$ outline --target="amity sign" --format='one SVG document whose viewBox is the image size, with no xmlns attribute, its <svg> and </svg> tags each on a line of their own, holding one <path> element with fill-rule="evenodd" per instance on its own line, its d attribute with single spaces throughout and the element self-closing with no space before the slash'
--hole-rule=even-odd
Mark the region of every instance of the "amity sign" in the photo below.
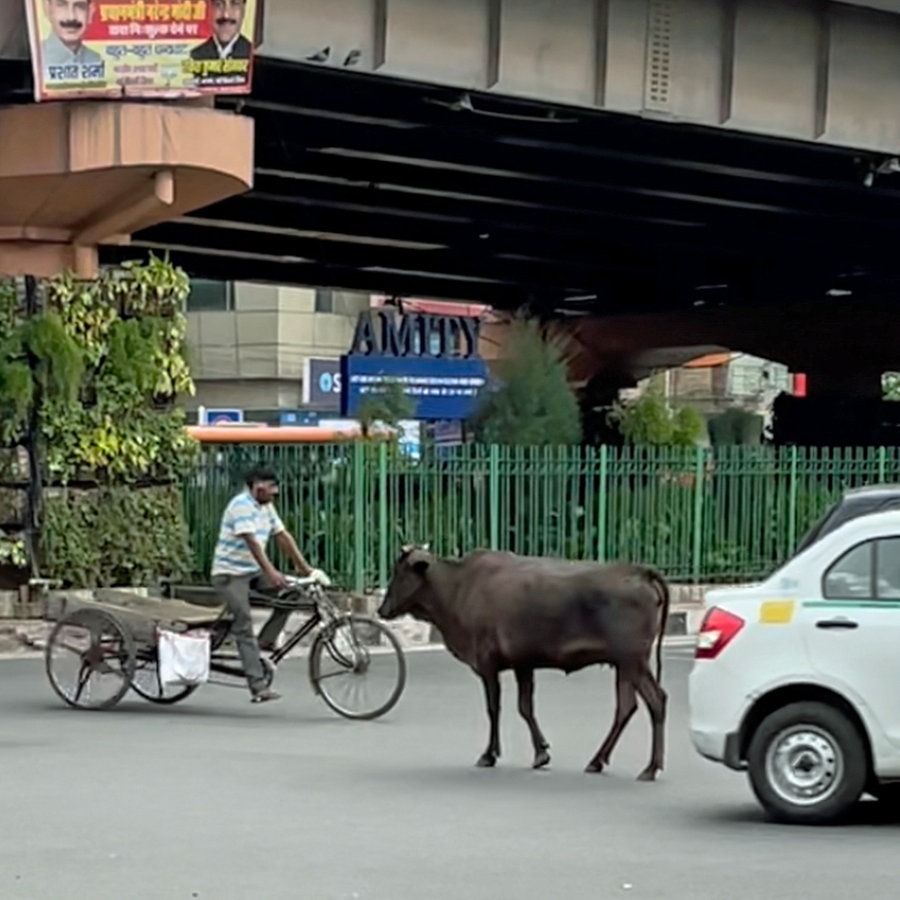
<svg viewBox="0 0 900 900">
<path fill-rule="evenodd" d="M 459 420 L 468 418 L 488 377 L 487 365 L 478 353 L 481 322 L 477 318 L 420 314 L 399 315 L 383 310 L 370 310 L 360 314 L 349 353 L 341 358 L 342 392 L 342 411 L 345 416 L 355 415 L 364 397 L 382 390 L 387 382 L 397 382 L 416 404 L 413 418 L 425 420 Z"/>
</svg>

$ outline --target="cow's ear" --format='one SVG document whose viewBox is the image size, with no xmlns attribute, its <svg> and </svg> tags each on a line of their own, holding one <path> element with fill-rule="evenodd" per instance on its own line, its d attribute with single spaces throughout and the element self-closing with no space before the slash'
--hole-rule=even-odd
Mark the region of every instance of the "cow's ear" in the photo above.
<svg viewBox="0 0 900 900">
<path fill-rule="evenodd" d="M 428 569 L 430 564 L 427 560 L 417 560 L 412 566 L 413 571 L 417 574 L 424 577 Z"/>
<path fill-rule="evenodd" d="M 430 542 L 425 542 L 421 547 L 422 551 L 428 552 L 430 549 Z"/>
</svg>

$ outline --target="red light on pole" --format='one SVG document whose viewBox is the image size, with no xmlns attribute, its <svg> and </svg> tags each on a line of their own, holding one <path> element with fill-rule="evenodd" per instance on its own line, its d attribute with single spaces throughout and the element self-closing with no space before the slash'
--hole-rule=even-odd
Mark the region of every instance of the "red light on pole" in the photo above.
<svg viewBox="0 0 900 900">
<path fill-rule="evenodd" d="M 793 394 L 798 397 L 805 397 L 807 394 L 807 375 L 804 373 L 793 373 Z"/>
</svg>

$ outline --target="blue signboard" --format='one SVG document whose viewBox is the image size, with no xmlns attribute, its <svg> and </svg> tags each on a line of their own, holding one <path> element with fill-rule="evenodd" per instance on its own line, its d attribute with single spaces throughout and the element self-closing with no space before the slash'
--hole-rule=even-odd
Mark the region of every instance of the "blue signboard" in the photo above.
<svg viewBox="0 0 900 900">
<path fill-rule="evenodd" d="M 474 410 L 481 390 L 487 382 L 488 371 L 486 362 L 480 358 L 397 357 L 374 355 L 348 355 L 341 358 L 342 390 L 342 415 L 355 416 L 360 403 L 367 394 L 380 391 L 385 382 L 399 382 L 404 389 L 404 393 L 417 403 L 412 417 L 421 420 L 451 419 L 460 420 L 468 418 Z"/>
<path fill-rule="evenodd" d="M 243 410 L 237 409 L 207 409 L 204 416 L 205 420 L 204 424 L 213 425 L 236 424 L 240 424 L 244 422 L 244 417 Z"/>
</svg>

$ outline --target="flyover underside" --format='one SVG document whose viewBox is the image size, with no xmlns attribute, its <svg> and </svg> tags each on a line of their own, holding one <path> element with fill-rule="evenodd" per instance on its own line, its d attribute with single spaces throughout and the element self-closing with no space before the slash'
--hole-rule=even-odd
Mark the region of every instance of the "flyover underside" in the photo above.
<svg viewBox="0 0 900 900">
<path fill-rule="evenodd" d="M 829 289 L 851 286 L 855 293 L 890 291 L 900 273 L 896 251 L 900 217 L 900 192 L 885 187 L 885 178 L 866 188 L 867 159 L 849 151 L 646 121 L 634 117 L 560 108 L 262 60 L 253 95 L 241 109 L 257 121 L 255 190 L 135 236 L 137 247 L 173 249 L 173 256 L 197 275 L 306 284 L 481 301 L 508 307 L 530 304 L 543 309 L 603 313 L 822 297 Z M 132 251 L 109 250 L 110 259 Z"/>
<path fill-rule="evenodd" d="M 863 182 L 876 159 L 863 152 L 651 121 L 633 116 L 542 104 L 266 59 L 259 60 L 252 98 L 218 101 L 254 118 L 257 127 L 254 190 L 136 234 L 133 246 L 104 249 L 107 262 L 165 249 L 194 276 L 336 287 L 394 294 L 472 300 L 509 308 L 527 304 L 548 314 L 604 314 L 822 299 L 830 289 L 851 290 L 854 297 L 892 297 L 899 280 L 900 192 L 890 187 L 891 176 L 878 175 L 870 187 Z"/>
</svg>

